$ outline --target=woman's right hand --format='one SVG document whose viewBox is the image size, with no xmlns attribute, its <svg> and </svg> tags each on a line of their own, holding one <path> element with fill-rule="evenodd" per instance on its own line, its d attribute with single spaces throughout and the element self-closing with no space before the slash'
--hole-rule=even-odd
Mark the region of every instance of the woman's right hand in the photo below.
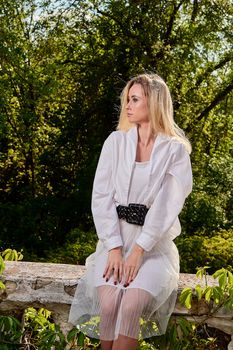
<svg viewBox="0 0 233 350">
<path fill-rule="evenodd" d="M 106 280 L 107 283 L 111 276 L 113 276 L 114 282 L 114 284 L 118 284 L 116 283 L 121 282 L 123 273 L 123 267 L 122 248 L 120 247 L 119 247 L 111 249 L 108 253 L 108 258 L 106 268 L 105 268 L 103 276 Z"/>
</svg>

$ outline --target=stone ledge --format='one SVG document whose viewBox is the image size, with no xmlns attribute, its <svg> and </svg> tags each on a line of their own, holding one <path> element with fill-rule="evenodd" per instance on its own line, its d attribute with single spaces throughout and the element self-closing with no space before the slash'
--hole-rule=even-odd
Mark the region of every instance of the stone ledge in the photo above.
<svg viewBox="0 0 233 350">
<path fill-rule="evenodd" d="M 76 287 L 80 278 L 85 270 L 85 266 L 74 265 L 27 262 L 6 262 L 6 268 L 2 278 L 6 286 L 6 290 L 0 290 L 0 314 L 11 314 L 18 315 L 22 314 L 24 309 L 30 306 L 37 307 L 44 307 L 53 312 L 54 320 L 59 323 L 65 332 L 72 326 L 67 323 L 68 313 Z M 199 303 L 194 303 L 192 309 L 188 310 L 180 305 L 178 300 L 173 314 L 174 317 L 182 315 L 189 319 L 204 320 L 205 318 L 207 324 L 212 327 L 217 328 L 228 334 L 233 335 L 233 314 L 221 310 L 215 317 L 207 318 L 207 306 L 205 302 Z M 203 285 L 204 281 L 197 279 L 195 275 L 191 274 L 180 274 L 179 287 L 179 291 L 186 287 L 194 288 L 198 284 Z M 216 281 L 208 275 L 208 285 L 215 285 Z M 233 349 L 233 341 L 228 345 L 228 350 Z"/>
</svg>

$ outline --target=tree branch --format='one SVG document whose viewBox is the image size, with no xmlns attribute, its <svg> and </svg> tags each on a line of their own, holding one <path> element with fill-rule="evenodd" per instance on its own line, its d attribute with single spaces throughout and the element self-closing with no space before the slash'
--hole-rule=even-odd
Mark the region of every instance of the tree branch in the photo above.
<svg viewBox="0 0 233 350">
<path fill-rule="evenodd" d="M 181 6 L 184 1 L 179 1 L 181 2 L 177 4 L 177 7 L 174 3 L 173 11 L 170 18 L 167 26 L 167 30 L 165 35 L 165 39 L 164 41 L 165 47 L 170 42 L 170 38 L 175 21 L 177 13 L 179 10 Z"/>
<path fill-rule="evenodd" d="M 204 73 L 201 74 L 197 79 L 195 85 L 196 86 L 192 88 L 188 91 L 195 89 L 200 86 L 203 81 L 213 72 L 218 69 L 223 67 L 226 63 L 230 62 L 232 58 L 231 55 L 231 53 L 229 53 L 225 55 L 219 62 L 214 65 L 209 66 Z"/>
<path fill-rule="evenodd" d="M 198 0 L 194 0 L 193 4 L 193 8 L 191 18 L 191 22 L 194 22 L 196 18 L 198 11 Z"/>
<path fill-rule="evenodd" d="M 155 56 L 155 61 L 158 60 L 163 59 L 164 54 L 164 50 L 166 47 L 166 46 L 170 44 L 170 45 L 174 44 L 174 38 L 172 42 L 171 38 L 172 30 L 175 22 L 176 16 L 180 8 L 184 1 L 185 0 L 181 0 L 176 6 L 174 3 L 173 11 L 167 25 L 167 29 L 163 39 L 162 37 L 162 39 L 164 43 L 162 47 L 157 53 Z"/>
<path fill-rule="evenodd" d="M 137 38 L 137 35 L 134 35 L 131 31 L 127 30 L 127 27 L 122 24 L 120 20 L 119 20 L 115 17 L 109 13 L 105 12 L 101 10 L 97 9 L 97 12 L 102 15 L 115 21 L 120 27 L 123 33 L 129 37 L 134 38 L 134 39 Z"/>
<path fill-rule="evenodd" d="M 212 102 L 202 111 L 196 119 L 197 121 L 201 121 L 205 116 L 207 116 L 210 111 L 222 100 L 233 90 L 233 80 L 232 80 L 229 85 L 228 85 L 216 95 Z"/>
</svg>

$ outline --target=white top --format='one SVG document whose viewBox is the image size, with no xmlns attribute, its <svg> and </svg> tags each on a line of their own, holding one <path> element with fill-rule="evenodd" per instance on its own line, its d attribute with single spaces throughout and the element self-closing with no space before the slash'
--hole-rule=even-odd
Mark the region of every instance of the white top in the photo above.
<svg viewBox="0 0 233 350">
<path fill-rule="evenodd" d="M 132 175 L 129 194 L 129 203 L 134 203 L 141 204 L 142 201 L 143 203 L 144 197 L 144 192 L 147 185 L 147 179 L 145 176 L 145 172 L 148 172 L 150 164 L 148 160 L 147 162 L 135 162 L 135 163 Z"/>
</svg>

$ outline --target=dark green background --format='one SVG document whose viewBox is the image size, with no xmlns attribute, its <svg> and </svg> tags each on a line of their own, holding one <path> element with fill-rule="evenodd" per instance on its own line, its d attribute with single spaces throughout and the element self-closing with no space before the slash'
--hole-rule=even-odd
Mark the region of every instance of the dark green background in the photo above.
<svg viewBox="0 0 233 350">
<path fill-rule="evenodd" d="M 25 260 L 84 263 L 85 257 L 94 250 L 96 239 L 90 211 L 90 199 L 94 172 L 103 141 L 116 126 L 118 117 L 120 93 L 126 82 L 131 76 L 146 71 L 156 72 L 164 78 L 169 86 L 173 97 L 176 121 L 189 137 L 193 147 L 192 158 L 194 181 L 193 193 L 187 201 L 181 216 L 183 233 L 176 241 L 180 251 L 182 271 L 195 272 L 195 266 L 210 265 L 213 270 L 224 266 L 232 269 L 233 253 L 232 222 L 232 92 L 233 84 L 232 61 L 232 32 L 231 28 L 232 10 L 231 1 L 127 1 L 123 0 L 101 1 L 58 1 L 0 0 L 0 209 L 0 241 L 2 249 L 10 247 L 23 250 Z"/>
</svg>

